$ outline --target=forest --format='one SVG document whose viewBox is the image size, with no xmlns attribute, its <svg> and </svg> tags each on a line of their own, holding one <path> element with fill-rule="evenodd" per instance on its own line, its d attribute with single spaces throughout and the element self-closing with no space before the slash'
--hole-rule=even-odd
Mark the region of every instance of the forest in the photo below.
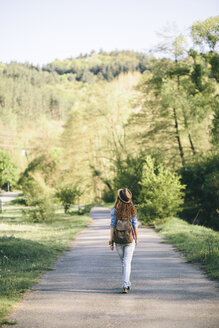
<svg viewBox="0 0 219 328">
<path fill-rule="evenodd" d="M 24 194 L 25 204 L 35 207 L 30 214 L 36 222 L 52 216 L 52 204 L 61 201 L 67 212 L 71 204 L 88 204 L 101 201 L 113 202 L 117 188 L 129 187 L 133 193 L 133 199 L 143 220 L 148 223 L 178 214 L 190 223 L 203 225 L 219 230 L 219 152 L 219 56 L 218 52 L 219 28 L 219 16 L 196 22 L 190 28 L 190 36 L 193 42 L 193 47 L 188 48 L 184 35 L 177 35 L 171 42 L 160 45 L 156 48 L 163 54 L 159 59 L 156 55 L 156 51 L 146 54 L 127 50 L 106 52 L 102 50 L 62 61 L 58 60 L 41 67 L 26 63 L 0 63 L 0 186 L 4 189 L 21 189 Z"/>
</svg>

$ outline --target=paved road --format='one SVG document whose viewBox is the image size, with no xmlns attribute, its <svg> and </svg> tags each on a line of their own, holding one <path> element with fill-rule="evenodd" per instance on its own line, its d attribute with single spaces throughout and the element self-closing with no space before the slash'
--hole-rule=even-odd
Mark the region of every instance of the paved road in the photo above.
<svg viewBox="0 0 219 328">
<path fill-rule="evenodd" d="M 33 291 L 27 294 L 22 302 L 17 306 L 10 319 L 15 319 L 18 323 L 15 328 L 120 328 L 128 327 L 137 328 L 219 328 L 219 301 L 218 284 L 205 278 L 204 274 L 192 265 L 185 262 L 182 256 L 175 252 L 171 246 L 161 243 L 162 239 L 152 230 L 144 228 L 139 228 L 139 237 L 140 243 L 134 254 L 132 269 L 132 281 L 133 289 L 128 295 L 120 293 L 121 288 L 121 270 L 120 263 L 117 253 L 109 251 L 108 247 L 109 225 L 109 210 L 102 208 L 94 208 L 91 213 L 94 220 L 92 224 L 78 235 L 77 239 L 73 242 L 72 249 L 59 259 L 55 266 L 55 270 L 47 272 L 39 284 L 35 286 Z"/>
<path fill-rule="evenodd" d="M 17 196 L 20 194 L 16 192 L 0 192 L 0 199 L 3 205 L 8 202 L 9 202 L 14 199 L 18 197 Z"/>
</svg>

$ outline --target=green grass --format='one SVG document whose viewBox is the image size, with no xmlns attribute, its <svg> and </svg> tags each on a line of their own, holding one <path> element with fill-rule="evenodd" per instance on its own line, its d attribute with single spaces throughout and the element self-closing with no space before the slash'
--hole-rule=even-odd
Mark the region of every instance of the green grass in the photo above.
<svg viewBox="0 0 219 328">
<path fill-rule="evenodd" d="M 207 273 L 208 277 L 214 279 L 219 280 L 219 232 L 213 230 L 202 226 L 194 225 L 187 223 L 187 222 L 177 218 L 174 218 L 169 220 L 165 223 L 158 225 L 156 230 L 161 236 L 165 238 L 165 242 L 173 244 L 177 250 L 181 251 L 185 256 L 188 262 L 195 263 L 199 264 L 202 269 Z"/>
<path fill-rule="evenodd" d="M 38 281 L 41 274 L 45 271 L 51 269 L 51 266 L 60 254 L 69 248 L 70 243 L 75 237 L 77 233 L 91 222 L 91 218 L 84 215 L 66 215 L 59 211 L 52 222 L 42 223 L 32 223 L 27 221 L 23 216 L 21 210 L 9 210 L 0 215 L 0 326 L 7 321 L 7 316 L 10 312 L 12 306 L 21 299 L 25 291 Z"/>
</svg>

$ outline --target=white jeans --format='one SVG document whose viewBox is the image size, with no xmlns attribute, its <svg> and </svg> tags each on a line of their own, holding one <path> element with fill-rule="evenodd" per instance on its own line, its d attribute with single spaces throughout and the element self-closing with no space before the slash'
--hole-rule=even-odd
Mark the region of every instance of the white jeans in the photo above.
<svg viewBox="0 0 219 328">
<path fill-rule="evenodd" d="M 116 242 L 116 249 L 120 258 L 122 265 L 123 283 L 122 287 L 127 287 L 131 286 L 130 278 L 131 270 L 131 263 L 135 246 L 135 240 L 133 240 L 133 242 L 129 244 L 117 244 Z"/>
</svg>

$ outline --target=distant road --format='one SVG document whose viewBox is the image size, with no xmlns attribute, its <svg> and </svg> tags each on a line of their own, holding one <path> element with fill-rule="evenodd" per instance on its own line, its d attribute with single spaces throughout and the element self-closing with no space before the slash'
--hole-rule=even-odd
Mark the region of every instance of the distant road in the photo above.
<svg viewBox="0 0 219 328">
<path fill-rule="evenodd" d="M 16 197 L 20 194 L 19 193 L 13 192 L 0 192 L 0 200 L 1 200 L 3 205 L 8 202 L 16 198 L 18 198 Z"/>
<path fill-rule="evenodd" d="M 132 270 L 132 291 L 127 295 L 121 293 L 121 286 L 122 282 L 120 261 L 116 251 L 110 251 L 108 243 L 109 235 L 110 213 L 109 208 L 92 208 L 91 216 L 95 221 L 80 233 L 72 244 L 72 249 L 59 259 L 55 265 L 53 271 L 48 271 L 30 293 L 26 294 L 23 301 L 15 307 L 10 319 L 18 321 L 14 328 L 122 328 L 126 327 L 137 328 L 219 328 L 219 298 L 218 283 L 207 279 L 204 273 L 193 265 L 185 262 L 184 257 L 175 251 L 171 245 L 162 243 L 162 239 L 151 229 L 139 227 L 139 244 L 136 248 L 133 259 Z"/>
<path fill-rule="evenodd" d="M 12 192 L 8 191 L 10 192 L 2 191 L 4 192 L 0 192 L 0 213 L 5 204 L 16 198 L 18 198 L 16 197 L 20 194 L 16 192 Z"/>
</svg>

